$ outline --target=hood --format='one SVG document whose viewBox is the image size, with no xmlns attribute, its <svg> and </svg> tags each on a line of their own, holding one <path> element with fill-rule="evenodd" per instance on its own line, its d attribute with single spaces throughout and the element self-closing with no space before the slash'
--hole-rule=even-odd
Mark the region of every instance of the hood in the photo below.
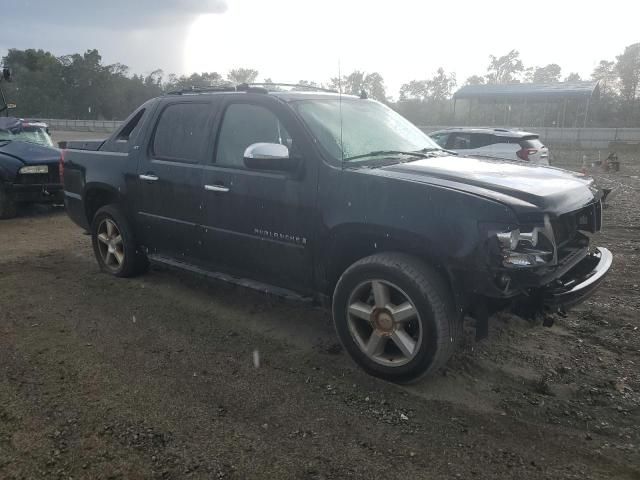
<svg viewBox="0 0 640 480">
<path fill-rule="evenodd" d="M 54 148 L 44 146 L 33 143 L 18 141 L 11 141 L 5 144 L 3 141 L 0 141 L 0 154 L 6 155 L 15 159 L 26 165 L 32 165 L 56 163 L 60 160 L 60 151 Z"/>
<path fill-rule="evenodd" d="M 377 174 L 415 182 L 433 184 L 490 198 L 510 206 L 518 213 L 544 212 L 560 214 L 579 209 L 594 201 L 597 191 L 591 178 L 561 169 L 502 160 L 454 156 L 442 156 L 398 164 L 367 171 Z"/>
</svg>

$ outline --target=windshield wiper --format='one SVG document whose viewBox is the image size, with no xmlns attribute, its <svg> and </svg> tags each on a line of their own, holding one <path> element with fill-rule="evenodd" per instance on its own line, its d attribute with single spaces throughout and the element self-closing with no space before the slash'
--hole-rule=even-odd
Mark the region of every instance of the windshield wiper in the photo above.
<svg viewBox="0 0 640 480">
<path fill-rule="evenodd" d="M 456 152 L 442 148 L 436 147 L 428 147 L 417 151 L 417 153 L 422 153 L 439 152 L 443 152 L 448 154 L 458 156 L 456 155 L 460 155 Z"/>
<path fill-rule="evenodd" d="M 403 155 L 424 158 L 429 158 L 429 156 L 426 152 L 418 151 L 410 151 L 388 150 L 377 150 L 379 151 L 374 151 L 363 154 L 347 157 L 342 160 L 349 161 L 361 158 L 381 156 L 390 155 Z"/>
</svg>

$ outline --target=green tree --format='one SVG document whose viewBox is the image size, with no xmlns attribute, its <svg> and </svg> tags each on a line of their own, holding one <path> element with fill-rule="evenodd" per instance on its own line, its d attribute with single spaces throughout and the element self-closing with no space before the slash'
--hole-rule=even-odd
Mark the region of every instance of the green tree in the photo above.
<svg viewBox="0 0 640 480">
<path fill-rule="evenodd" d="M 534 69 L 533 76 L 533 83 L 556 83 L 560 81 L 561 75 L 561 67 L 557 64 L 549 64 L 543 67 L 538 67 Z"/>
<path fill-rule="evenodd" d="M 428 92 L 428 96 L 435 101 L 441 101 L 449 99 L 457 83 L 455 74 L 451 73 L 447 74 L 441 66 L 437 71 L 436 75 L 427 81 Z"/>
<path fill-rule="evenodd" d="M 623 98 L 627 101 L 634 101 L 638 96 L 638 88 L 640 81 L 640 43 L 636 43 L 626 47 L 624 53 L 616 57 L 615 69 L 619 77 L 620 83 L 620 92 Z"/>
<path fill-rule="evenodd" d="M 485 78 L 482 76 L 477 75 L 473 75 L 469 77 L 468 77 L 465 83 L 465 85 L 480 85 L 485 84 Z"/>
<path fill-rule="evenodd" d="M 365 77 L 365 90 L 370 98 L 372 98 L 381 102 L 387 102 L 386 89 L 384 84 L 384 80 L 381 74 L 377 72 L 372 72 Z"/>
<path fill-rule="evenodd" d="M 572 72 L 563 80 L 566 82 L 577 82 L 582 81 L 582 80 L 581 76 L 577 73 L 576 72 Z"/>
<path fill-rule="evenodd" d="M 400 99 L 396 106 L 397 110 L 415 123 L 420 124 L 442 124 L 451 121 L 451 96 L 456 84 L 455 74 L 445 72 L 443 68 L 439 68 L 434 76 L 428 79 L 420 80 L 413 80 L 403 85 L 400 90 Z"/>
<path fill-rule="evenodd" d="M 238 68 L 230 70 L 227 75 L 227 79 L 231 82 L 235 84 L 248 83 L 254 83 L 259 73 L 256 69 L 242 68 Z"/>
<path fill-rule="evenodd" d="M 158 70 L 146 77 L 136 75 L 130 76 L 128 67 L 121 64 L 104 65 L 98 50 L 89 50 L 83 54 L 75 54 L 58 57 L 42 50 L 24 50 L 10 49 L 2 62 L 14 70 L 14 82 L 6 86 L 6 93 L 9 101 L 17 104 L 19 108 L 12 114 L 25 117 L 87 119 L 123 119 L 135 108 L 148 99 L 161 94 L 161 75 Z"/>
<path fill-rule="evenodd" d="M 57 58 L 47 51 L 30 49 L 24 50 L 10 49 L 7 54 L 2 60 L 3 64 L 11 69 L 13 74 L 13 83 L 3 83 L 3 88 L 8 102 L 17 104 L 17 108 L 9 113 L 16 116 L 45 117 L 61 116 L 67 113 L 70 104 L 65 96 L 62 66 Z"/>
<path fill-rule="evenodd" d="M 221 75 L 216 72 L 203 72 L 202 74 L 194 73 L 188 76 L 182 76 L 178 77 L 172 74 L 168 76 L 168 81 L 163 85 L 164 91 L 181 90 L 186 90 L 192 88 L 206 88 L 224 83 Z"/>
<path fill-rule="evenodd" d="M 400 89 L 400 100 L 426 100 L 428 93 L 428 80 L 412 80 L 407 83 L 402 85 Z"/>
<path fill-rule="evenodd" d="M 332 78 L 329 83 L 329 88 L 334 89 L 346 94 L 359 95 L 364 91 L 369 97 L 382 102 L 387 102 L 386 90 L 383 77 L 380 73 L 374 72 L 367 74 L 361 71 L 356 70 L 348 75 L 344 76 L 340 79 L 336 77 Z"/>
<path fill-rule="evenodd" d="M 308 91 L 309 89 L 303 87 L 319 87 L 319 86 L 316 82 L 312 81 L 304 80 L 299 80 L 297 83 L 298 86 L 292 88 L 292 90 L 297 91 Z"/>
<path fill-rule="evenodd" d="M 417 100 L 428 101 L 426 100 L 440 101 L 449 99 L 456 84 L 456 79 L 453 73 L 447 74 L 441 66 L 432 78 L 424 80 L 413 80 L 408 83 L 402 85 L 400 91 L 400 100 Z"/>
<path fill-rule="evenodd" d="M 489 56 L 490 60 L 486 77 L 487 83 L 493 84 L 512 83 L 518 81 L 520 76 L 524 71 L 524 65 L 520 58 L 520 53 L 516 50 L 512 50 L 505 55 L 498 57 L 491 55 Z"/>
<path fill-rule="evenodd" d="M 616 71 L 615 64 L 613 61 L 601 60 L 598 65 L 594 70 L 591 76 L 593 80 L 600 81 L 601 94 L 605 95 L 610 92 L 616 90 L 618 79 L 618 75 Z"/>
</svg>

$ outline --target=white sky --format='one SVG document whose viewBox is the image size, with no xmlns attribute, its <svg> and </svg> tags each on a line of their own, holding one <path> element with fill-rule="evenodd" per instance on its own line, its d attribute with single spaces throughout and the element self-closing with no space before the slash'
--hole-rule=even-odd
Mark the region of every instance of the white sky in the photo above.
<svg viewBox="0 0 640 480">
<path fill-rule="evenodd" d="M 388 93 L 395 97 L 401 84 L 413 79 L 428 78 L 440 66 L 456 74 L 461 86 L 469 75 L 485 73 L 489 54 L 501 55 L 513 48 L 519 50 L 526 67 L 557 63 L 563 68 L 563 76 L 575 71 L 585 79 L 600 59 L 613 59 L 628 45 L 639 41 L 640 2 L 612 0 L 605 2 L 542 0 L 534 2 L 514 2 L 493 0 L 437 2 L 414 0 L 379 1 L 375 0 L 326 0 L 322 2 L 303 0 L 228 0 L 228 8 L 224 14 L 202 15 L 188 28 L 184 44 L 184 73 L 207 71 L 225 72 L 234 67 L 251 67 L 260 70 L 260 78 L 270 77 L 276 81 L 293 82 L 303 79 L 325 81 L 337 74 L 339 60 L 343 74 L 358 69 L 368 72 L 379 71 L 385 79 Z"/>
</svg>

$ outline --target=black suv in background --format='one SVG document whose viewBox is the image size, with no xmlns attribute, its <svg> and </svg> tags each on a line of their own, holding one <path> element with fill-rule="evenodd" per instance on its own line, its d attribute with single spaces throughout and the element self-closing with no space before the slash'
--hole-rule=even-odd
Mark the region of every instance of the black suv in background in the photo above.
<svg viewBox="0 0 640 480">
<path fill-rule="evenodd" d="M 145 272 L 149 260 L 179 267 L 283 295 L 308 297 L 331 304 L 337 334 L 349 354 L 369 373 L 395 381 L 410 381 L 445 364 L 461 336 L 463 316 L 471 314 L 482 328 L 489 312 L 523 300 L 535 308 L 562 309 L 582 300 L 596 288 L 609 269 L 613 255 L 606 249 L 590 247 L 589 235 L 601 229 L 600 193 L 590 179 L 569 172 L 512 162 L 451 156 L 420 130 L 386 106 L 372 100 L 326 92 L 274 91 L 258 86 L 243 85 L 235 88 L 177 92 L 145 102 L 111 137 L 102 142 L 68 143 L 64 158 L 65 201 L 70 218 L 92 234 L 94 252 L 102 270 L 121 278 Z"/>
</svg>

